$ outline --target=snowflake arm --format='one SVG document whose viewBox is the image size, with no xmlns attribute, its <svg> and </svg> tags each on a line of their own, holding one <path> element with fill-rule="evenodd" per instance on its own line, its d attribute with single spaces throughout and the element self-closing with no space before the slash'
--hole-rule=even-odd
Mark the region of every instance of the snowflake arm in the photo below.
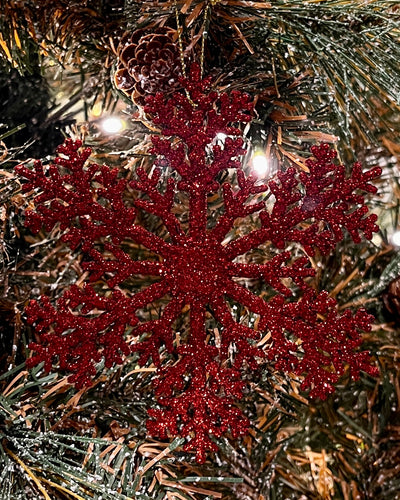
<svg viewBox="0 0 400 500">
<path fill-rule="evenodd" d="M 145 111 L 151 115 L 154 123 L 160 126 L 164 137 L 174 137 L 178 139 L 178 143 L 173 143 L 168 139 L 163 139 L 157 136 L 153 138 L 153 152 L 167 159 L 171 168 L 177 171 L 181 177 L 181 181 L 178 187 L 191 193 L 200 184 L 206 191 L 212 188 L 216 189 L 215 177 L 219 171 L 229 168 L 241 168 L 241 163 L 238 158 L 245 153 L 242 137 L 240 129 L 229 124 L 251 121 L 252 104 L 249 96 L 238 92 L 219 95 L 215 92 L 206 92 L 210 85 L 210 79 L 196 80 L 200 74 L 200 68 L 193 64 L 190 79 L 183 79 L 183 83 L 190 92 L 191 100 L 182 94 L 175 93 L 169 100 L 162 94 L 158 94 L 147 101 Z M 218 132 L 224 133 L 227 137 L 223 148 L 213 143 Z M 206 153 L 212 150 L 213 161 L 209 162 Z M 218 106 L 219 112 L 215 111 Z"/>
<path fill-rule="evenodd" d="M 158 400 L 165 408 L 150 410 L 149 414 L 152 419 L 148 421 L 147 426 L 152 435 L 167 436 L 167 431 L 172 432 L 180 427 L 180 434 L 185 437 L 190 438 L 184 449 L 188 451 L 196 450 L 196 460 L 200 463 L 204 463 L 207 451 L 216 451 L 217 447 L 210 437 L 220 437 L 230 431 L 234 437 L 247 433 L 249 422 L 234 404 L 235 398 L 241 397 L 245 385 L 241 379 L 239 370 L 225 369 L 214 361 L 219 351 L 213 346 L 203 347 L 200 351 L 194 347 L 184 346 L 178 350 L 181 357 L 177 365 L 171 368 L 170 373 L 160 379 L 157 385 L 156 393 L 165 395 Z M 178 397 L 172 397 L 173 389 L 182 389 L 186 383 L 185 392 Z M 185 375 L 190 377 L 188 382 L 182 381 Z"/>
<path fill-rule="evenodd" d="M 122 200 L 122 194 L 126 187 L 126 181 L 122 179 L 117 179 L 118 169 L 112 169 L 94 164 L 85 165 L 92 150 L 88 148 L 79 151 L 82 146 L 81 141 L 74 141 L 67 139 L 63 145 L 58 147 L 57 151 L 59 155 L 46 171 L 40 160 L 35 162 L 33 171 L 22 165 L 16 167 L 17 173 L 29 180 L 23 187 L 24 192 L 38 187 L 41 191 L 35 198 L 36 211 L 28 210 L 26 214 L 26 225 L 36 234 L 43 224 L 48 232 L 59 222 L 61 230 L 67 230 L 62 239 L 75 248 L 82 242 L 84 251 L 92 247 L 94 241 L 102 237 L 109 236 L 115 243 L 119 243 L 124 237 L 126 233 L 126 229 L 136 217 L 136 210 L 125 206 Z M 102 198 L 108 202 L 106 207 L 98 201 Z"/>
<path fill-rule="evenodd" d="M 260 297 L 256 295 L 246 288 L 232 281 L 226 283 L 225 293 L 230 297 L 239 303 L 245 306 L 250 310 L 255 313 L 261 315 L 265 312 L 266 308 L 266 304 L 264 300 Z"/>
<path fill-rule="evenodd" d="M 175 335 L 171 325 L 178 317 L 181 313 L 184 303 L 183 299 L 173 299 L 165 308 L 160 319 L 148 321 L 143 323 L 136 328 L 134 332 L 134 336 L 139 336 L 144 333 L 151 334 L 145 339 L 131 346 L 132 352 L 140 352 L 139 364 L 142 366 L 151 358 L 157 367 L 161 366 L 159 350 L 162 345 L 165 345 L 168 352 L 174 352 L 173 342 Z"/>
<path fill-rule="evenodd" d="M 105 244 L 103 249 L 114 257 L 113 260 L 104 258 L 104 253 L 92 248 L 87 254 L 91 257 L 91 261 L 82 263 L 82 268 L 86 271 L 90 271 L 90 281 L 96 281 L 100 279 L 105 275 L 111 274 L 112 278 L 107 279 L 108 285 L 112 288 L 120 284 L 133 275 L 158 276 L 162 273 L 162 264 L 154 261 L 133 261 L 130 256 L 119 247 L 112 244 Z"/>
<path fill-rule="evenodd" d="M 107 367 L 122 363 L 122 356 L 128 355 L 130 350 L 124 338 L 126 325 L 136 325 L 137 319 L 127 298 L 116 289 L 109 298 L 98 296 L 91 287 L 87 286 L 83 289 L 74 286 L 57 301 L 57 309 L 52 306 L 46 297 L 42 297 L 42 306 L 32 300 L 26 311 L 31 324 L 36 324 L 37 331 L 40 335 L 40 343 L 33 342 L 28 347 L 37 353 L 27 361 L 27 366 L 31 367 L 43 361 L 47 372 L 51 370 L 52 364 L 58 361 L 61 370 L 65 370 L 71 374 L 68 380 L 79 388 L 90 385 L 96 372 L 95 364 L 104 358 Z M 84 307 L 78 312 L 73 310 L 79 308 L 84 303 Z M 63 333 L 69 331 L 68 336 Z"/>
<path fill-rule="evenodd" d="M 336 157 L 336 152 L 330 149 L 327 143 L 310 148 L 315 158 L 307 160 L 306 164 L 309 169 L 309 173 L 303 172 L 297 175 L 293 168 L 284 174 L 279 176 L 280 184 L 270 183 L 271 190 L 277 198 L 277 202 L 272 213 L 272 217 L 283 214 L 289 224 L 280 232 L 278 244 L 288 241 L 296 241 L 303 244 L 307 251 L 312 254 L 314 246 L 324 253 L 332 249 L 336 243 L 343 239 L 343 229 L 347 230 L 355 243 L 360 243 L 360 232 L 368 239 L 372 239 L 372 233 L 378 230 L 376 223 L 377 217 L 374 213 L 365 218 L 368 211 L 363 193 L 376 193 L 376 187 L 368 182 L 381 174 L 381 169 L 377 167 L 363 173 L 359 162 L 354 165 L 350 175 L 346 178 L 344 167 L 333 162 Z M 297 179 L 305 192 L 296 206 L 292 207 L 282 199 L 287 191 L 287 182 L 292 182 Z M 307 220 L 311 222 L 311 226 L 307 228 L 304 233 L 296 225 Z M 317 225 L 322 221 L 325 225 L 322 231 L 318 230 Z"/>
<path fill-rule="evenodd" d="M 27 210 L 25 224 L 36 234 L 43 224 L 48 232 L 59 222 L 61 230 L 66 230 L 61 239 L 66 242 L 74 249 L 82 243 L 82 250 L 90 254 L 96 261 L 90 266 L 94 273 L 92 281 L 99 279 L 105 266 L 105 258 L 99 259 L 99 254 L 94 248 L 94 244 L 104 238 L 110 240 L 116 246 L 127 237 L 147 248 L 159 248 L 161 254 L 168 247 L 168 243 L 144 228 L 134 224 L 137 208 L 127 207 L 122 198 L 127 186 L 126 180 L 118 178 L 118 169 L 86 163 L 91 151 L 88 147 L 82 150 L 82 142 L 67 139 L 64 144 L 57 149 L 59 155 L 46 171 L 40 161 L 36 161 L 33 171 L 22 165 L 16 167 L 17 173 L 29 180 L 23 187 L 23 191 L 29 191 L 33 188 L 39 188 L 40 192 L 35 198 L 36 211 Z M 131 260 L 126 253 L 125 260 Z M 112 244 L 106 244 L 108 250 Z"/>
<path fill-rule="evenodd" d="M 303 377 L 302 390 L 311 389 L 310 396 L 325 399 L 329 393 L 335 391 L 333 386 L 344 372 L 345 367 L 349 366 L 352 379 L 358 378 L 361 370 L 373 375 L 377 375 L 377 370 L 372 364 L 368 353 L 355 350 L 361 345 L 360 332 L 370 330 L 373 317 L 360 308 L 354 316 L 348 309 L 343 315 L 338 315 L 336 301 L 328 296 L 326 292 L 316 294 L 313 290 L 309 289 L 298 302 L 287 303 L 282 296 L 278 296 L 269 303 L 269 313 L 266 320 L 272 341 L 267 354 L 268 358 L 275 361 L 275 368 L 287 371 L 292 371 Z"/>
<path fill-rule="evenodd" d="M 307 285 L 303 281 L 305 277 L 311 277 L 315 275 L 315 271 L 311 268 L 305 266 L 310 263 L 307 258 L 303 257 L 295 260 L 291 266 L 285 266 L 284 263 L 291 258 L 290 252 L 284 252 L 275 256 L 265 264 L 247 264 L 233 263 L 230 267 L 232 274 L 237 277 L 250 278 L 262 278 L 264 282 L 270 285 L 277 291 L 286 296 L 292 296 L 292 291 L 281 282 L 282 278 L 291 278 L 299 287 L 303 288 Z"/>
<path fill-rule="evenodd" d="M 212 235 L 217 241 L 222 242 L 228 232 L 231 230 L 233 222 L 240 217 L 244 217 L 257 212 L 264 208 L 265 202 L 254 203 L 245 205 L 250 196 L 264 192 L 268 186 L 263 184 L 256 186 L 256 179 L 251 176 L 247 178 L 242 170 L 238 170 L 237 175 L 239 188 L 235 193 L 227 182 L 223 184 L 223 190 L 225 213 L 220 217 L 212 231 Z"/>
<path fill-rule="evenodd" d="M 171 211 L 174 202 L 174 198 L 176 187 L 176 182 L 170 178 L 167 181 L 167 185 L 165 193 L 161 194 L 157 187 L 159 181 L 161 176 L 161 168 L 155 168 L 150 178 L 143 168 L 138 168 L 136 172 L 141 181 L 130 181 L 130 186 L 135 189 L 148 195 L 151 201 L 141 200 L 136 200 L 135 205 L 140 208 L 161 218 L 170 234 L 173 242 L 176 242 L 178 238 L 183 236 L 183 232 L 178 219 Z"/>
<path fill-rule="evenodd" d="M 245 325 L 239 324 L 234 321 L 231 313 L 224 300 L 217 298 L 213 301 L 212 306 L 215 317 L 223 327 L 223 333 L 221 341 L 220 354 L 220 359 L 229 360 L 229 349 L 231 345 L 237 345 L 237 353 L 234 362 L 234 366 L 240 369 L 244 363 L 254 370 L 258 368 L 258 364 L 257 360 L 265 357 L 265 352 L 256 346 L 249 343 L 249 340 L 257 340 L 260 334 L 255 330 Z"/>
<path fill-rule="evenodd" d="M 325 254 L 344 238 L 343 229 L 347 230 L 356 243 L 360 242 L 360 232 L 369 240 L 378 229 L 376 223 L 377 217 L 374 213 L 366 217 L 368 210 L 362 192 L 375 193 L 377 188 L 368 182 L 381 174 L 381 168 L 375 168 L 363 173 L 359 163 L 355 164 L 351 174 L 346 178 L 344 174 L 344 167 L 331 162 L 337 156 L 326 143 L 311 149 L 316 159 L 307 161 L 310 172 L 297 173 L 292 167 L 285 172 L 278 173 L 277 180 L 270 181 L 268 185 L 276 200 L 270 214 L 266 209 L 260 213 L 262 225 L 260 229 L 230 243 L 226 248 L 231 259 L 244 253 L 268 240 L 280 249 L 285 247 L 289 241 L 301 243 L 309 254 L 313 255 L 315 247 Z M 322 231 L 319 226 L 321 222 L 325 225 Z M 306 224 L 304 228 L 298 226 Z"/>
</svg>

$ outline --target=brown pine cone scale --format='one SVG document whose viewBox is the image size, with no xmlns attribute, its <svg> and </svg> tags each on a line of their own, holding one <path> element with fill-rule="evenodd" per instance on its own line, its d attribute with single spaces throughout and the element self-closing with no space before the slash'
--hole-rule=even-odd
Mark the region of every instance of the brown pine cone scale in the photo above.
<svg viewBox="0 0 400 500">
<path fill-rule="evenodd" d="M 118 67 L 114 77 L 116 87 L 130 97 L 135 104 L 144 106 L 146 96 L 153 95 L 159 91 L 168 92 L 169 90 L 173 91 L 180 86 L 179 79 L 182 73 L 179 48 L 175 41 L 176 33 L 172 28 L 160 27 L 151 32 L 140 29 L 131 34 L 125 34 L 118 47 Z"/>
</svg>

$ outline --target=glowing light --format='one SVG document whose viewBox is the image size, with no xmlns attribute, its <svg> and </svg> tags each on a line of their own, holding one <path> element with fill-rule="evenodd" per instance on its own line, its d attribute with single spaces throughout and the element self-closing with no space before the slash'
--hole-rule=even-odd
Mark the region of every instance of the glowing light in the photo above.
<svg viewBox="0 0 400 500">
<path fill-rule="evenodd" d="M 115 134 L 123 130 L 125 126 L 124 121 L 117 117 L 107 117 L 109 118 L 105 118 L 101 123 L 101 126 L 102 130 L 108 134 Z"/>
<path fill-rule="evenodd" d="M 221 132 L 220 132 L 216 134 L 212 142 L 212 145 L 217 145 L 221 147 L 222 148 L 224 148 L 225 144 L 225 141 L 227 137 L 227 135 Z"/>
<path fill-rule="evenodd" d="M 394 232 L 391 238 L 391 241 L 393 245 L 400 247 L 400 230 Z"/>
<path fill-rule="evenodd" d="M 96 102 L 92 108 L 91 112 L 92 116 L 97 117 L 99 117 L 102 113 L 102 104 L 99 102 Z"/>
<path fill-rule="evenodd" d="M 217 132 L 216 139 L 222 142 L 224 142 L 227 137 L 227 135 L 221 132 L 219 132 L 218 134 Z"/>
<path fill-rule="evenodd" d="M 377 246 L 381 246 L 383 241 L 381 236 L 379 234 L 375 233 L 372 238 L 372 243 Z"/>
<path fill-rule="evenodd" d="M 268 160 L 264 152 L 260 151 L 256 151 L 253 155 L 252 160 L 252 168 L 256 175 L 261 177 L 267 175 L 270 169 L 270 165 Z"/>
</svg>

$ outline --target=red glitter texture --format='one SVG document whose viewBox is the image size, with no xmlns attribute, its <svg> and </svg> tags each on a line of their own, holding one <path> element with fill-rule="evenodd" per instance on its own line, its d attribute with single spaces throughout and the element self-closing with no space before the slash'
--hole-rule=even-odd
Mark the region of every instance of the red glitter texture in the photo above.
<svg viewBox="0 0 400 500">
<path fill-rule="evenodd" d="M 18 165 L 17 172 L 28 180 L 23 190 L 38 189 L 34 211 L 26 211 L 26 223 L 35 233 L 43 226 L 49 232 L 58 222 L 64 233 L 62 238 L 73 248 L 80 246 L 88 258 L 83 266 L 92 281 L 107 281 L 109 291 L 102 296 L 89 284 L 74 286 L 53 307 L 45 296 L 40 303 L 32 301 L 27 309 L 28 321 L 35 325 L 41 341 L 30 345 L 35 354 L 27 363 L 31 367 L 44 360 L 47 372 L 55 364 L 70 373 L 70 379 L 78 388 L 89 384 L 96 371 L 95 364 L 104 359 L 107 368 L 120 363 L 131 352 L 138 352 L 141 366 L 151 360 L 159 368 L 154 386 L 159 408 L 149 410 L 148 429 L 151 435 L 165 439 L 180 434 L 188 439 L 185 449 L 196 451 L 196 460 L 204 463 L 207 451 L 218 449 L 212 439 L 229 434 L 234 437 L 246 433 L 249 423 L 237 405 L 246 386 L 242 378 L 243 369 L 255 369 L 268 360 L 279 370 L 296 373 L 312 397 L 324 398 L 335 389 L 333 385 L 349 366 L 352 378 L 358 378 L 361 369 L 375 375 L 368 352 L 359 351 L 362 331 L 368 331 L 373 318 L 363 310 L 338 314 L 335 301 L 325 292 L 317 293 L 303 281 L 314 274 L 307 257 L 293 259 L 288 251 L 278 252 L 294 242 L 299 243 L 309 255 L 316 249 L 326 254 L 341 240 L 345 228 L 357 244 L 362 234 L 369 240 L 377 229 L 375 215 L 368 215 L 363 194 L 377 192 L 369 182 L 380 174 L 378 167 L 364 173 L 357 162 L 350 175 L 335 160 L 336 153 L 325 144 L 311 148 L 314 158 L 307 162 L 309 172 L 298 173 L 294 168 L 281 172 L 265 186 L 243 172 L 241 158 L 246 151 L 238 124 L 251 121 L 252 104 L 249 97 L 239 92 L 217 93 L 209 90 L 210 80 L 201 80 L 198 67 L 193 66 L 189 79 L 182 81 L 193 101 L 178 92 L 167 98 L 161 94 L 148 98 L 145 110 L 162 134 L 153 138 L 153 153 L 158 157 L 151 175 L 138 167 L 136 180 L 129 182 L 119 177 L 118 170 L 88 162 L 90 150 L 81 148 L 81 143 L 68 140 L 58 150 L 59 156 L 47 169 L 37 160 L 33 170 Z M 137 212 L 146 212 L 160 218 L 169 234 L 168 238 L 162 238 L 138 224 Z M 277 254 L 264 264 L 252 263 L 246 253 L 269 241 L 277 248 Z M 259 227 L 247 234 L 235 238 L 230 235 L 236 220 L 258 213 Z M 277 292 L 270 301 L 265 301 L 236 278 L 261 280 Z M 154 276 L 159 280 L 130 295 L 119 285 L 132 276 Z M 159 256 L 153 260 L 134 260 L 121 244 L 129 239 Z M 225 209 L 213 226 L 209 224 L 210 214 L 208 195 L 222 191 Z M 140 310 L 163 297 L 166 304 L 158 319 L 141 320 Z M 186 226 L 174 213 L 178 192 L 188 197 L 189 208 Z M 232 312 L 232 303 L 240 304 L 256 321 L 247 325 L 237 322 Z M 176 342 L 175 322 L 185 312 L 189 310 L 189 331 Z M 236 172 L 237 183 L 220 183 L 218 174 L 229 169 Z M 129 206 L 125 193 L 133 190 L 144 195 Z M 274 206 L 267 208 L 261 192 L 274 195 Z M 167 165 L 171 174 L 162 186 L 162 170 Z M 270 337 L 262 348 L 256 344 L 268 333 Z M 301 299 L 293 298 L 293 289 L 301 290 Z M 216 141 L 217 133 L 226 134 L 223 143 Z M 215 329 L 206 328 L 213 317 Z"/>
</svg>

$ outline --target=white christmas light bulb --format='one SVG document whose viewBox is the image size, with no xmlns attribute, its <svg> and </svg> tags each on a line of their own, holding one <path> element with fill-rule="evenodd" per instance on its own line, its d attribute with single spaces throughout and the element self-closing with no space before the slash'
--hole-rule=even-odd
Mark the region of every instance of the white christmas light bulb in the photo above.
<svg viewBox="0 0 400 500">
<path fill-rule="evenodd" d="M 270 169 L 270 165 L 268 160 L 264 152 L 260 151 L 256 151 L 253 155 L 252 160 L 252 168 L 255 174 L 259 177 L 263 177 L 267 175 Z"/>
<path fill-rule="evenodd" d="M 219 132 L 218 134 L 217 132 L 216 139 L 222 142 L 224 142 L 227 137 L 227 135 L 221 132 Z"/>
<path fill-rule="evenodd" d="M 123 130 L 124 126 L 124 121 L 117 117 L 109 117 L 104 119 L 101 123 L 101 127 L 104 132 L 108 134 L 115 134 Z"/>
<path fill-rule="evenodd" d="M 394 232 L 391 238 L 391 241 L 393 245 L 400 247 L 400 230 L 398 230 Z"/>
</svg>

